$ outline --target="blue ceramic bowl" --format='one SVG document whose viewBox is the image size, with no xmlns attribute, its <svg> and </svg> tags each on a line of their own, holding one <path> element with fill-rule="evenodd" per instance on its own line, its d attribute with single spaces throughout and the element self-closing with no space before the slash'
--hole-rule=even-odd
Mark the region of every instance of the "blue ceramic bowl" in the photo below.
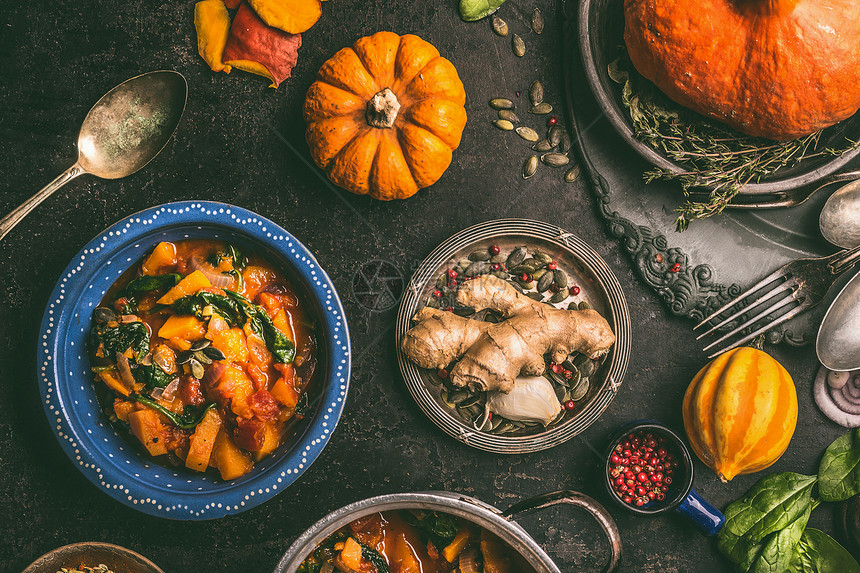
<svg viewBox="0 0 860 573">
<path fill-rule="evenodd" d="M 92 483 L 120 502 L 151 515 L 180 520 L 205 520 L 241 512 L 263 503 L 289 486 L 311 465 L 328 442 L 342 413 L 349 385 L 351 363 L 350 340 L 345 316 L 335 287 L 308 249 L 282 227 L 248 210 L 221 203 L 194 201 L 172 203 L 142 211 L 118 222 L 87 244 L 66 268 L 51 296 L 42 321 L 37 350 L 37 373 L 45 411 L 51 428 L 69 458 Z M 163 466 L 138 453 L 138 449 L 114 430 L 99 406 L 85 342 L 91 325 L 91 314 L 110 286 L 150 248 L 161 241 L 181 240 L 187 238 L 216 238 L 249 246 L 286 270 L 305 300 L 311 303 L 310 315 L 317 321 L 318 370 L 311 388 L 311 412 L 294 426 L 292 436 L 244 477 L 227 482 L 207 474 Z"/>
</svg>

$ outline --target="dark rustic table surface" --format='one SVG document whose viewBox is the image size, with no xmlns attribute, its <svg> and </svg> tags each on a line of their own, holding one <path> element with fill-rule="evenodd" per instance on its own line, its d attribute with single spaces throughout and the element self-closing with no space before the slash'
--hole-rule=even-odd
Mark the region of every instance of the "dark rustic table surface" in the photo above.
<svg viewBox="0 0 860 573">
<path fill-rule="evenodd" d="M 562 107 L 560 7 L 551 0 L 510 0 L 500 12 L 526 41 L 526 57 L 515 58 L 508 40 L 494 36 L 487 22 L 463 23 L 457 15 L 457 0 L 333 0 L 324 4 L 322 20 L 305 34 L 294 76 L 272 91 L 262 78 L 242 73 L 213 74 L 196 53 L 192 2 L 61 0 L 6 3 L 0 15 L 0 100 L 1 212 L 11 210 L 75 161 L 77 130 L 89 107 L 109 88 L 143 71 L 173 68 L 187 77 L 190 92 L 184 119 L 168 147 L 147 168 L 123 180 L 105 181 L 84 175 L 38 208 L 0 244 L 0 556 L 0 570 L 19 571 L 42 553 L 71 542 L 95 540 L 121 544 L 148 556 L 169 573 L 200 571 L 271 571 L 294 537 L 329 511 L 374 494 L 422 490 L 449 490 L 473 495 L 500 508 L 540 492 L 574 488 L 611 506 L 625 549 L 620 571 L 731 571 L 714 544 L 679 517 L 639 518 L 612 507 L 600 485 L 599 460 L 593 452 L 620 423 L 651 417 L 681 429 L 680 403 L 688 382 L 706 361 L 686 322 L 670 317 L 655 296 L 636 280 L 628 261 L 597 219 L 589 189 L 583 180 L 565 185 L 560 172 L 544 168 L 526 182 L 519 175 L 524 143 L 493 128 L 486 100 L 499 94 L 525 93 L 533 79 L 543 80 L 548 101 Z M 350 324 L 354 362 L 348 404 L 330 445 L 294 485 L 267 503 L 239 515 L 209 522 L 181 522 L 150 517 L 117 503 L 88 482 L 62 452 L 43 414 L 36 382 L 35 337 L 51 288 L 72 256 L 104 227 L 140 209 L 177 199 L 214 199 L 252 209 L 286 227 L 313 251 L 340 291 Z M 632 361 L 618 396 L 595 425 L 565 445 L 536 454 L 508 457 L 476 451 L 446 436 L 424 417 L 407 392 L 396 365 L 393 310 L 372 313 L 358 302 L 350 287 L 361 264 L 374 259 L 388 260 L 406 277 L 439 242 L 468 225 L 501 217 L 532 217 L 567 228 L 591 244 L 608 262 L 624 287 L 633 320 Z M 383 203 L 331 190 L 310 165 L 300 106 L 319 66 L 338 49 L 378 30 L 420 34 L 455 64 L 466 87 L 469 121 L 453 163 L 439 183 L 406 201 Z M 795 379 L 800 404 L 798 427 L 788 451 L 769 471 L 815 472 L 823 449 L 843 431 L 820 415 L 812 400 L 811 384 L 817 365 L 812 348 L 770 348 Z M 559 507 L 522 521 L 564 570 L 599 571 L 609 550 L 585 513 Z M 747 490 L 763 474 L 739 477 L 725 485 L 697 460 L 696 489 L 721 508 Z M 811 525 L 836 534 L 833 505 L 815 511 Z M 527 31 L 527 18 L 536 4 L 549 22 L 542 36 Z"/>
</svg>

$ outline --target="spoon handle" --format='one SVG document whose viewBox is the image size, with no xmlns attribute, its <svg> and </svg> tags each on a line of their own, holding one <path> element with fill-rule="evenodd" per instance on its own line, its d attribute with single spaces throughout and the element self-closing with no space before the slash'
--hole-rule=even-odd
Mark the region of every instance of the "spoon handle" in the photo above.
<svg viewBox="0 0 860 573">
<path fill-rule="evenodd" d="M 84 169 L 76 163 L 57 177 L 43 188 L 2 219 L 0 222 L 0 241 L 22 220 L 37 206 L 57 190 L 64 185 L 81 174 L 85 173 Z"/>
</svg>

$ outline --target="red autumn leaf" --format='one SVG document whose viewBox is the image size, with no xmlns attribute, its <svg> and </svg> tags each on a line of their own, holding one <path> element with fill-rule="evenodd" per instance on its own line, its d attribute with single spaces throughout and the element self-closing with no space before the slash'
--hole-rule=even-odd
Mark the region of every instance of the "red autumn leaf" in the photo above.
<svg viewBox="0 0 860 573">
<path fill-rule="evenodd" d="M 244 0 L 225 0 L 224 2 L 227 8 L 233 10 L 238 8 L 243 1 Z"/>
<path fill-rule="evenodd" d="M 291 71 L 298 59 L 298 50 L 301 45 L 301 36 L 292 34 L 267 26 L 247 4 L 242 3 L 234 17 L 222 59 L 226 63 L 240 69 L 268 77 L 272 81 L 275 88 L 283 81 L 291 76 Z"/>
</svg>

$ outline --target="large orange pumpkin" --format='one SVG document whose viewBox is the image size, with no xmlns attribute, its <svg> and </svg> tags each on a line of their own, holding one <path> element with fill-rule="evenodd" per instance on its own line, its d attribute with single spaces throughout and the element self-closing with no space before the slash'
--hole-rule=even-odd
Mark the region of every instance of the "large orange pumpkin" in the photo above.
<svg viewBox="0 0 860 573">
<path fill-rule="evenodd" d="M 744 133 L 779 140 L 791 139 L 812 133 L 851 116 L 860 108 L 860 17 L 860 1 L 850 0 L 625 0 L 625 41 L 634 67 L 675 101 L 704 115 L 715 118 Z"/>
<path fill-rule="evenodd" d="M 726 483 L 737 475 L 757 472 L 770 466 L 782 455 L 788 446 L 796 426 L 798 407 L 795 387 L 789 374 L 777 361 L 762 351 L 752 348 L 744 347 L 729 351 L 717 357 L 697 374 L 686 391 L 683 403 L 683 416 L 686 433 L 696 455 Z"/>
<path fill-rule="evenodd" d="M 307 123 L 306 137 L 314 162 L 325 171 L 332 182 L 352 192 L 386 200 L 406 198 L 437 181 L 451 163 L 453 150 L 458 148 L 466 121 L 464 88 L 453 65 L 430 44 L 416 36 L 380 32 L 360 39 L 352 47 L 340 50 L 320 68 L 317 81 L 309 88 L 304 107 L 304 116 Z"/>
</svg>

